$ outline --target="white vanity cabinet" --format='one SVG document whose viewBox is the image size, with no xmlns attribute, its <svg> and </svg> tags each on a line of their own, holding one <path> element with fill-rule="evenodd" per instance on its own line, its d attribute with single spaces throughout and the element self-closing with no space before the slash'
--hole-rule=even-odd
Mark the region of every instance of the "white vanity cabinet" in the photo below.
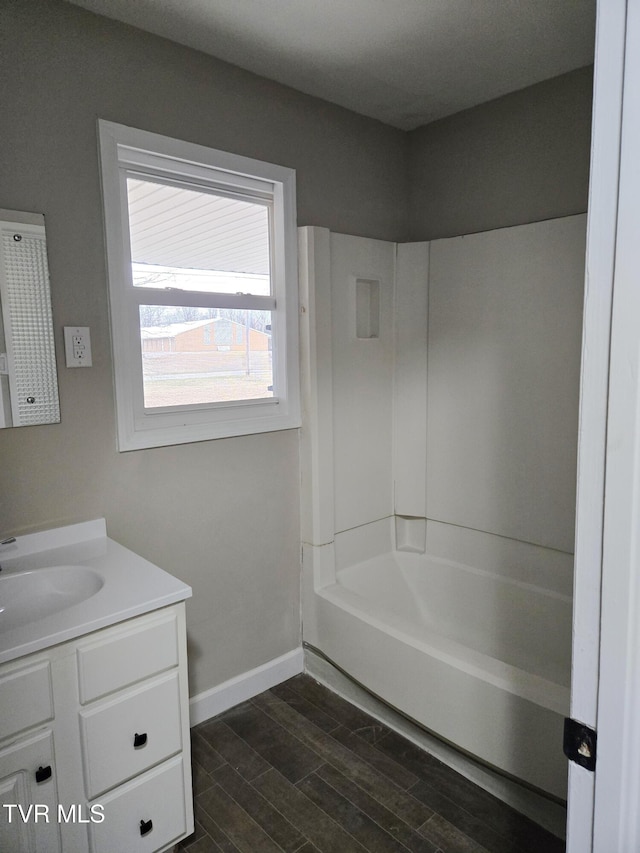
<svg viewBox="0 0 640 853">
<path fill-rule="evenodd" d="M 0 851 L 47 853 L 150 853 L 169 849 L 193 831 L 184 602 L 179 602 L 35 653 L 0 666 L 0 784 L 3 812 L 0 816 Z M 23 811 L 5 806 L 21 803 Z M 40 809 L 28 812 L 30 803 Z"/>
<path fill-rule="evenodd" d="M 57 790 L 54 766 L 53 734 L 51 726 L 54 715 L 51 670 L 49 660 L 31 657 L 0 668 L 0 792 L 0 850 L 30 853 L 35 850 L 50 850 L 56 853 L 60 850 L 60 837 L 57 827 L 48 825 L 48 818 L 57 807 Z M 40 807 L 36 814 L 35 803 Z"/>
<path fill-rule="evenodd" d="M 56 777 L 53 773 L 54 758 L 52 733 L 50 729 L 45 729 L 8 743 L 0 749 L 0 792 L 4 813 L 0 818 L 0 850 L 15 853 L 29 853 L 41 850 L 56 853 L 61 850 L 59 828 L 49 823 L 50 815 L 54 813 L 57 807 Z M 38 803 L 38 812 L 34 809 Z"/>
</svg>

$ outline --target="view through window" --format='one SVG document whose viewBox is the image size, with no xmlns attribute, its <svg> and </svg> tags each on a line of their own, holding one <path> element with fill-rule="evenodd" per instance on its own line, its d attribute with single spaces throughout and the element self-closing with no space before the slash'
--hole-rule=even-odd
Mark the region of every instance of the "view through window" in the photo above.
<svg viewBox="0 0 640 853">
<path fill-rule="evenodd" d="M 272 312 L 235 306 L 233 301 L 246 303 L 246 296 L 271 296 L 270 253 L 270 205 L 201 190 L 128 176 L 127 191 L 133 287 L 181 295 L 169 304 L 140 304 L 139 314 L 145 410 L 269 398 L 274 394 L 272 355 Z"/>
</svg>

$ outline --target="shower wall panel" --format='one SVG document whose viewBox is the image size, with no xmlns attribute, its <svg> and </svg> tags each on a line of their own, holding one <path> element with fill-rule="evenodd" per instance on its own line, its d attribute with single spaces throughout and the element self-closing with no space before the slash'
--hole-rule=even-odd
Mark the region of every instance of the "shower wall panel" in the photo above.
<svg viewBox="0 0 640 853">
<path fill-rule="evenodd" d="M 395 306 L 396 331 L 395 340 L 394 416 L 393 462 L 395 511 L 397 515 L 426 518 L 426 489 L 427 453 L 426 434 L 427 402 L 427 339 L 429 256 L 429 243 L 398 244 L 397 251 Z"/>
<path fill-rule="evenodd" d="M 427 462 L 427 517 L 435 520 L 571 552 L 574 538 L 576 458 L 586 218 L 582 215 L 432 242 L 430 249 L 428 343 Z"/>
<path fill-rule="evenodd" d="M 394 330 L 393 299 L 395 264 L 395 244 L 388 242 L 331 233 L 331 293 L 333 388 L 333 437 L 334 461 L 335 533 L 391 515 L 393 511 L 392 484 L 392 431 Z M 366 311 L 366 317 L 358 318 L 358 311 Z"/>
</svg>

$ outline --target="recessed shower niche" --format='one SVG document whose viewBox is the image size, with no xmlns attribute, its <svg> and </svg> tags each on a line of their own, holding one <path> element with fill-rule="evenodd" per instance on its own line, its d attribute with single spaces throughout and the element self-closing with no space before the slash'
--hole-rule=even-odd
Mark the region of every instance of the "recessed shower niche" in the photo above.
<svg viewBox="0 0 640 853">
<path fill-rule="evenodd" d="M 371 279 L 354 278 L 355 288 L 355 303 L 356 337 L 360 339 L 379 339 L 380 327 L 380 281 Z"/>
</svg>

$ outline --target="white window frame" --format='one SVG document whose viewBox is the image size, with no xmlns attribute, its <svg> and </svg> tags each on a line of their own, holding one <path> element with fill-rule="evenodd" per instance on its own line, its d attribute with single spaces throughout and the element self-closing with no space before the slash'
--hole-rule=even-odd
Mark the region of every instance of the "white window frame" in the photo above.
<svg viewBox="0 0 640 853">
<path fill-rule="evenodd" d="M 298 354 L 298 310 L 295 170 L 98 119 L 101 173 L 105 221 L 105 230 L 118 437 L 118 449 L 123 451 L 294 428 L 301 426 Z M 271 295 L 204 293 L 161 288 L 134 287 L 132 279 L 126 179 L 131 172 L 143 179 L 176 180 L 195 188 L 225 191 L 263 199 L 271 208 Z M 153 410 L 144 408 L 139 309 L 141 304 L 189 305 L 271 311 L 274 397 Z"/>
</svg>

